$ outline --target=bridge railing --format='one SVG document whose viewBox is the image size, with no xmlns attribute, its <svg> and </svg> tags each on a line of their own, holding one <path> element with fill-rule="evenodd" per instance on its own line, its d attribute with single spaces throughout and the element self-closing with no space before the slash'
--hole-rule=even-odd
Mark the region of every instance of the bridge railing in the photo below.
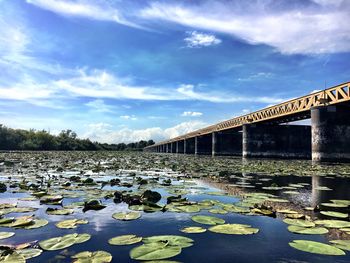
<svg viewBox="0 0 350 263">
<path fill-rule="evenodd" d="M 248 123 L 255 123 L 294 115 L 309 111 L 313 107 L 325 105 L 329 105 L 341 103 L 350 100 L 350 81 L 342 84 L 298 98 L 292 99 L 282 103 L 272 106 L 241 116 L 230 119 L 204 128 L 164 141 L 148 147 L 152 147 L 163 144 L 177 141 L 211 133 L 216 131 L 220 131 L 239 127 Z"/>
</svg>

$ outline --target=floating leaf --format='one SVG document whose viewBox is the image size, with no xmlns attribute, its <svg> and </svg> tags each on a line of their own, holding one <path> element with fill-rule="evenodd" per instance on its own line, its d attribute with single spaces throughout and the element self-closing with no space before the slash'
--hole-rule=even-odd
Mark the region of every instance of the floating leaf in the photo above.
<svg viewBox="0 0 350 263">
<path fill-rule="evenodd" d="M 61 209 L 51 208 L 47 208 L 46 213 L 50 215 L 68 215 L 73 213 L 75 211 L 72 209 Z"/>
<path fill-rule="evenodd" d="M 319 225 L 323 225 L 328 228 L 345 228 L 350 227 L 350 222 L 339 220 L 318 220 L 314 221 L 314 223 Z"/>
<path fill-rule="evenodd" d="M 202 233 L 206 232 L 206 229 L 201 227 L 187 227 L 183 228 L 179 231 L 186 233 Z"/>
<path fill-rule="evenodd" d="M 210 209 L 208 212 L 215 214 L 226 214 L 229 212 L 223 209 Z"/>
<path fill-rule="evenodd" d="M 335 245 L 337 248 L 345 250 L 350 251 L 350 240 L 331 240 L 330 243 L 335 244 Z"/>
<path fill-rule="evenodd" d="M 191 219 L 196 222 L 201 224 L 212 225 L 223 224 L 226 222 L 223 219 L 211 216 L 197 215 L 194 216 L 193 215 Z"/>
<path fill-rule="evenodd" d="M 16 234 L 13 232 L 0 232 L 0 240 L 3 239 L 5 239 L 13 236 L 14 235 Z"/>
<path fill-rule="evenodd" d="M 341 208 L 347 208 L 348 206 L 348 204 L 336 203 L 321 203 L 322 206 L 330 207 Z"/>
<path fill-rule="evenodd" d="M 323 227 L 315 227 L 307 228 L 293 225 L 289 225 L 291 226 L 288 226 L 288 230 L 291 232 L 299 234 L 325 234 L 329 232 L 328 229 L 327 229 Z"/>
<path fill-rule="evenodd" d="M 239 224 L 222 224 L 224 225 L 219 225 L 211 227 L 208 230 L 212 232 L 224 234 L 228 234 L 241 235 L 255 234 L 259 232 L 259 229 L 255 228 L 253 228 L 249 225 Z"/>
<path fill-rule="evenodd" d="M 71 219 L 67 220 L 61 221 L 57 223 L 56 222 L 56 227 L 61 228 L 67 229 L 71 229 L 76 228 L 78 224 L 87 224 L 88 222 L 87 220 L 79 219 Z"/>
<path fill-rule="evenodd" d="M 175 246 L 179 247 L 184 248 L 192 246 L 194 241 L 190 238 L 182 236 L 174 235 L 161 235 L 159 236 L 155 236 L 143 238 L 143 242 L 146 244 L 150 243 L 159 242 L 166 243 L 171 246 Z"/>
<path fill-rule="evenodd" d="M 16 250 L 16 252 L 23 256 L 26 259 L 28 259 L 36 257 L 40 255 L 41 255 L 42 251 L 41 249 L 29 248 L 24 249 Z"/>
<path fill-rule="evenodd" d="M 74 255 L 70 258 L 74 259 L 73 263 L 107 263 L 112 261 L 112 256 L 110 253 L 103 251 L 98 251 L 92 252 L 88 251 L 84 251 Z"/>
<path fill-rule="evenodd" d="M 1 254 L 0 252 L 0 262 L 3 263 L 25 263 L 26 261 L 24 257 L 15 251 L 9 251 L 9 253 L 5 253 Z"/>
<path fill-rule="evenodd" d="M 286 224 L 298 226 L 303 227 L 314 227 L 315 225 L 315 223 L 310 221 L 297 219 L 285 219 L 282 221 L 286 223 Z"/>
<path fill-rule="evenodd" d="M 48 224 L 48 221 L 45 219 L 34 219 L 30 225 L 27 225 L 22 228 L 27 229 L 34 229 L 42 227 Z"/>
<path fill-rule="evenodd" d="M 175 256 L 181 253 L 181 247 L 175 246 L 170 246 L 166 243 L 160 242 L 154 242 L 152 243 L 146 244 L 133 248 L 130 252 L 130 256 L 132 259 L 139 260 L 157 260 L 170 258 Z"/>
<path fill-rule="evenodd" d="M 71 246 L 75 244 L 82 243 L 89 240 L 91 236 L 88 234 L 80 234 L 72 233 L 74 234 L 70 234 L 60 237 L 56 237 L 52 238 L 39 242 L 40 247 L 45 250 L 57 250 L 66 248 Z"/>
<path fill-rule="evenodd" d="M 349 215 L 346 213 L 337 212 L 331 211 L 321 211 L 320 213 L 327 216 L 341 218 L 348 218 Z"/>
<path fill-rule="evenodd" d="M 138 237 L 135 235 L 121 235 L 123 236 L 119 236 L 109 239 L 108 242 L 109 244 L 114 245 L 129 245 L 137 243 L 141 241 L 142 239 L 142 237 Z"/>
<path fill-rule="evenodd" d="M 294 248 L 302 251 L 316 254 L 329 255 L 345 255 L 344 251 L 336 247 L 326 244 L 318 242 L 306 240 L 294 240 L 288 244 Z"/>
<path fill-rule="evenodd" d="M 111 216 L 115 219 L 124 221 L 128 221 L 137 219 L 141 217 L 141 214 L 138 212 L 132 211 L 130 212 L 121 212 L 115 213 Z"/>
</svg>

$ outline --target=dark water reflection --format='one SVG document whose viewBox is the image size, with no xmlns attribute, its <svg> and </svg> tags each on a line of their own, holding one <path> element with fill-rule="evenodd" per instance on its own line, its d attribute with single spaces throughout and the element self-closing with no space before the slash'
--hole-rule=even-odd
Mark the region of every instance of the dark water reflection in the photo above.
<svg viewBox="0 0 350 263">
<path fill-rule="evenodd" d="M 42 240 L 71 233 L 88 233 L 92 236 L 90 240 L 84 243 L 72 246 L 63 251 L 44 251 L 41 256 L 27 261 L 28 262 L 71 262 L 70 255 L 87 250 L 91 251 L 102 250 L 110 252 L 113 256 L 113 262 L 135 262 L 128 257 L 130 249 L 140 244 L 121 246 L 112 246 L 108 244 L 107 240 L 118 235 L 133 234 L 144 237 L 155 235 L 183 235 L 194 239 L 194 246 L 182 250 L 181 254 L 171 259 L 181 262 L 211 262 L 230 263 L 234 262 L 261 263 L 279 262 L 288 263 L 308 263 L 350 262 L 350 252 L 345 256 L 326 256 L 307 253 L 291 248 L 288 243 L 296 239 L 311 240 L 328 243 L 328 237 L 324 235 L 305 235 L 293 234 L 287 230 L 287 225 L 279 218 L 273 218 L 262 216 L 250 216 L 239 214 L 229 213 L 225 215 L 213 215 L 224 219 L 228 223 L 236 223 L 247 224 L 260 229 L 259 234 L 242 236 L 217 234 L 208 231 L 201 234 L 186 234 L 179 231 L 182 227 L 191 226 L 204 226 L 191 221 L 191 213 L 173 213 L 169 212 L 143 213 L 139 220 L 124 222 L 113 219 L 111 215 L 116 212 L 128 210 L 126 204 L 116 204 L 109 200 L 103 200 L 107 207 L 99 211 L 89 211 L 84 213 L 78 208 L 73 215 L 63 216 L 46 215 L 46 205 L 40 205 L 38 201 L 18 201 L 19 206 L 28 206 L 40 208 L 34 213 L 37 217 L 49 220 L 49 224 L 42 228 L 30 230 L 18 229 L 12 229 L 0 227 L 0 231 L 13 231 L 17 234 L 10 239 L 0 240 L 0 244 L 10 243 L 14 244 L 36 240 Z M 283 198 L 288 198 L 292 203 L 302 206 L 315 206 L 333 199 L 350 199 L 350 178 L 331 176 L 299 176 L 285 175 L 269 177 L 265 175 L 238 173 L 235 178 L 229 180 L 228 184 L 234 184 L 238 182 L 245 182 L 256 187 L 254 189 L 244 188 L 246 192 L 254 191 L 272 193 Z M 196 191 L 187 195 L 188 199 L 192 201 L 199 201 L 207 199 L 214 199 L 226 203 L 238 203 L 239 198 L 231 196 L 215 196 L 206 194 L 200 191 Z M 59 221 L 71 218 L 89 219 L 89 224 L 80 226 L 76 229 L 59 229 L 54 225 Z M 270 191 L 262 188 L 274 184 L 280 186 L 285 186 L 304 183 L 303 189 L 297 189 L 299 195 L 287 195 L 282 192 L 287 190 Z M 0 203 L 11 202 L 16 202 L 18 198 L 30 196 L 25 193 L 7 193 L 0 193 Z M 214 186 L 208 181 L 197 180 L 198 186 L 206 187 L 208 191 L 218 191 L 219 185 Z M 64 205 L 82 200 L 82 198 L 64 198 Z M 166 192 L 162 189 L 155 189 L 162 193 L 163 198 L 160 203 L 165 203 Z M 325 186 L 334 190 L 330 191 L 315 190 L 320 186 Z M 208 211 L 202 210 L 199 214 L 212 215 Z M 106 190 L 113 190 L 118 189 L 106 185 Z M 107 180 L 115 176 L 109 177 L 105 176 L 98 179 Z M 270 178 L 270 181 L 261 181 L 260 178 Z M 6 216 L 19 216 L 19 214 L 10 214 Z M 33 213 L 22 213 L 28 215 Z"/>
</svg>

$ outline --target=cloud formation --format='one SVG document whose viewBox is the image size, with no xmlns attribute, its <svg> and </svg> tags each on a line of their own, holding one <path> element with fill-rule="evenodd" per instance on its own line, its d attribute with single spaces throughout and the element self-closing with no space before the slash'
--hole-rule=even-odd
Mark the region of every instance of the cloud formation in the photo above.
<svg viewBox="0 0 350 263">
<path fill-rule="evenodd" d="M 176 137 L 189 132 L 205 127 L 207 123 L 200 121 L 191 121 L 187 122 L 183 122 L 172 127 L 167 128 L 163 129 L 159 127 L 154 127 L 143 129 L 135 129 L 125 128 L 118 130 L 112 129 L 112 126 L 106 123 L 94 123 L 88 125 L 88 131 L 82 136 L 85 138 L 89 138 L 94 141 L 109 143 L 119 143 L 123 142 L 126 143 L 138 141 L 143 140 L 148 140 L 152 139 L 156 141 L 156 142 Z"/>
<path fill-rule="evenodd" d="M 350 51 L 350 27 L 344 21 L 348 20 L 350 8 L 349 1 L 336 1 L 337 4 L 331 4 L 331 1 L 321 0 L 315 0 L 316 5 L 312 5 L 297 9 L 294 9 L 287 6 L 283 9 L 277 10 L 273 9 L 273 1 L 235 1 L 230 5 L 226 1 L 204 2 L 198 5 L 187 5 L 171 2 L 152 2 L 149 7 L 141 10 L 141 16 L 145 19 L 173 22 L 181 25 L 203 30 L 215 32 L 225 33 L 245 41 L 251 44 L 264 44 L 275 48 L 282 53 L 289 54 L 318 54 L 327 53 L 346 52 Z"/>
<path fill-rule="evenodd" d="M 188 117 L 188 116 L 191 117 L 198 117 L 203 115 L 203 114 L 202 112 L 190 111 L 186 111 L 182 113 L 181 116 Z"/>
<path fill-rule="evenodd" d="M 220 39 L 216 38 L 216 36 L 212 34 L 208 34 L 202 33 L 195 31 L 190 31 L 186 33 L 189 35 L 189 36 L 184 39 L 184 40 L 189 48 L 195 48 L 206 47 L 220 44 L 222 42 Z"/>
</svg>

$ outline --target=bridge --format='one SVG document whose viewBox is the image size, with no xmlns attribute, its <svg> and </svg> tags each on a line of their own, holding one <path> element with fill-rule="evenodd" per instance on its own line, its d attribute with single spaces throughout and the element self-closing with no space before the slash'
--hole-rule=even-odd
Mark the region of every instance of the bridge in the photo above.
<svg viewBox="0 0 350 263">
<path fill-rule="evenodd" d="M 279 104 L 221 122 L 144 148 L 144 151 L 166 153 L 205 155 L 233 155 L 248 157 L 286 158 L 309 159 L 316 161 L 350 161 L 350 81 L 305 96 L 289 100 Z M 311 125 L 292 125 L 288 123 L 311 118 Z"/>
</svg>

